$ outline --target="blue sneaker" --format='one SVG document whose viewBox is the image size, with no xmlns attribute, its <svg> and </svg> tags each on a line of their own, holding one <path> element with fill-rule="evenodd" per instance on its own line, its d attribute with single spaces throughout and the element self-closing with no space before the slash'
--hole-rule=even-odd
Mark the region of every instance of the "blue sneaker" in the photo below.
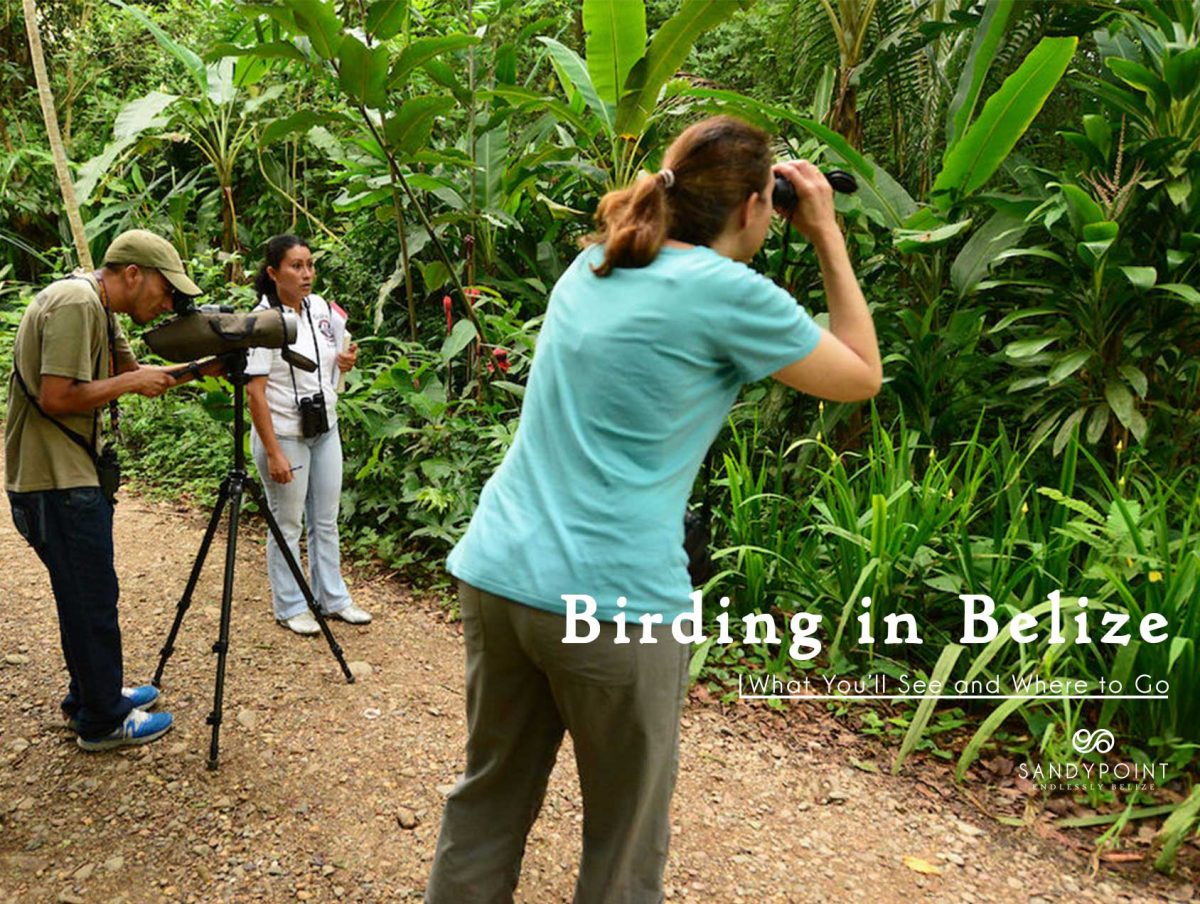
<svg viewBox="0 0 1200 904">
<path fill-rule="evenodd" d="M 173 726 L 173 717 L 168 713 L 148 713 L 134 708 L 129 714 L 124 722 L 110 733 L 94 739 L 86 739 L 81 736 L 77 737 L 77 746 L 86 751 L 102 751 L 124 746 L 145 744 L 155 740 L 165 734 Z"/>
<path fill-rule="evenodd" d="M 122 687 L 122 695 L 133 702 L 133 709 L 144 710 L 152 709 L 157 705 L 159 697 L 159 690 L 153 685 L 144 685 L 132 688 Z M 77 733 L 79 729 L 79 723 L 77 717 L 66 717 L 66 724 L 68 729 Z"/>
</svg>

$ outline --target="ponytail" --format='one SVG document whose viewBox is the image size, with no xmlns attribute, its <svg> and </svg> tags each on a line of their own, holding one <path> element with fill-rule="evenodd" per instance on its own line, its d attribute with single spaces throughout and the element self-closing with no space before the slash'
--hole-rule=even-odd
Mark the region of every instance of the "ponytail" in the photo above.
<svg viewBox="0 0 1200 904">
<path fill-rule="evenodd" d="M 272 305 L 277 304 L 277 292 L 275 282 L 269 275 L 267 271 L 268 265 L 265 261 L 260 267 L 254 279 L 254 287 L 256 292 L 259 297 L 266 296 Z"/>
<path fill-rule="evenodd" d="M 596 216 L 605 246 L 605 257 L 600 266 L 591 268 L 596 275 L 603 277 L 609 275 L 614 267 L 641 268 L 652 262 L 667 238 L 668 216 L 666 196 L 667 190 L 663 178 L 655 176 L 641 179 L 631 187 L 606 194 L 599 205 Z"/>
</svg>

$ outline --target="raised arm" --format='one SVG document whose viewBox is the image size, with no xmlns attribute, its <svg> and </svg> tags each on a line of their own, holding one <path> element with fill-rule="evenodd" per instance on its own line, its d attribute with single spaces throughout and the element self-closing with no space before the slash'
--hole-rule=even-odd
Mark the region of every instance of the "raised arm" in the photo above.
<svg viewBox="0 0 1200 904">
<path fill-rule="evenodd" d="M 830 401 L 858 401 L 871 398 L 878 393 L 882 382 L 882 366 L 874 325 L 847 253 L 844 239 L 835 219 L 831 186 L 814 165 L 801 161 L 777 165 L 775 172 L 789 179 L 795 188 L 798 200 L 791 223 L 812 243 L 817 254 L 827 298 L 831 324 L 812 353 L 774 373 L 774 378 L 795 389 Z"/>
</svg>

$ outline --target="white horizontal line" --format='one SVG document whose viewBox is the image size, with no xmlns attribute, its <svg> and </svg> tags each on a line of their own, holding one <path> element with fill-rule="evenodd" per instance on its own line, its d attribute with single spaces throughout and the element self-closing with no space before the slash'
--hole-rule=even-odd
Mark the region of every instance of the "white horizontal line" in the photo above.
<svg viewBox="0 0 1200 904">
<path fill-rule="evenodd" d="M 938 695 L 931 694 L 921 695 L 886 694 L 874 695 L 810 695 L 806 694 L 786 695 L 760 694 L 756 695 L 740 694 L 738 698 L 747 700 L 762 699 L 824 701 L 837 700 L 898 700 L 902 699 L 963 700 L 1009 700 L 1013 699 L 1036 700 L 1168 700 L 1168 695 L 1106 695 L 1102 694 L 1082 695 Z"/>
</svg>

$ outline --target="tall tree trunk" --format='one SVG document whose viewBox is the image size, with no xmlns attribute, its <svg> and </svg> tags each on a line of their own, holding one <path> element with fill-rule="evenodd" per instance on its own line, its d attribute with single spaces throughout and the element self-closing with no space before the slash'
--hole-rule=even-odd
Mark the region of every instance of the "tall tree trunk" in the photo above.
<svg viewBox="0 0 1200 904">
<path fill-rule="evenodd" d="M 24 15 L 32 62 L 38 89 L 38 93 L 48 138 L 65 207 L 80 264 L 84 269 L 91 270 L 94 266 L 87 242 L 60 132 L 50 83 L 46 68 L 37 22 L 37 10 L 35 0 L 23 0 Z"/>
</svg>

